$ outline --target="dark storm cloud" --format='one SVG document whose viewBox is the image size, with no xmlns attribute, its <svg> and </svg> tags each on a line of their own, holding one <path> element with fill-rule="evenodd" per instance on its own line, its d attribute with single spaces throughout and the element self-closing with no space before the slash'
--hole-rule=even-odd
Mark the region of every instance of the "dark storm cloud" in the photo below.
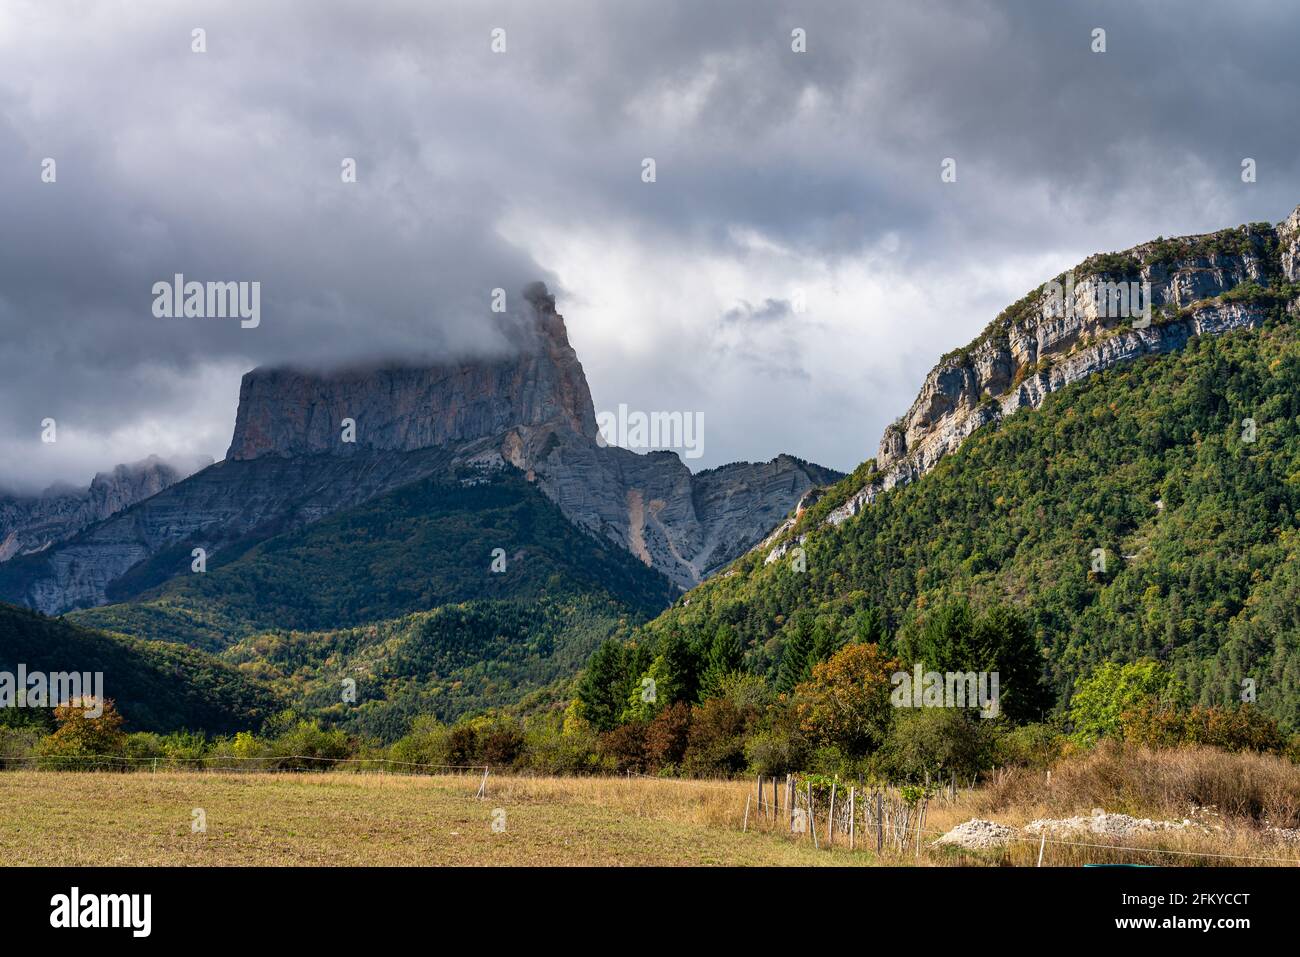
<svg viewBox="0 0 1300 957">
<path fill-rule="evenodd" d="M 1300 133 L 1291 119 L 1300 84 L 1293 62 L 1300 11 L 1271 4 L 823 3 L 422 3 L 283 2 L 56 4 L 19 0 L 0 11 L 0 480 L 86 480 L 94 470 L 157 451 L 224 453 L 240 373 L 262 362 L 349 363 L 378 356 L 441 357 L 502 348 L 487 309 L 491 291 L 545 278 L 559 293 L 600 407 L 627 399 L 644 408 L 702 409 L 711 425 L 705 464 L 790 451 L 846 469 L 872 453 L 881 427 L 907 407 L 920 376 L 939 354 L 969 338 L 1009 300 L 1092 251 L 1252 220 L 1280 220 L 1300 199 Z M 190 279 L 260 281 L 263 323 L 253 330 L 231 320 L 153 318 L 151 285 L 180 272 Z M 583 310 L 583 295 L 599 286 L 605 251 L 620 245 L 641 265 L 600 310 Z M 893 285 L 870 301 L 833 303 L 847 276 L 871 272 Z M 63 428 L 58 447 L 38 443 L 45 416 Z M 806 283 L 809 311 L 775 309 Z M 958 182 L 940 184 L 939 162 L 956 158 Z M 490 52 L 491 28 L 507 29 L 507 54 Z M 340 183 L 342 158 L 357 159 L 358 183 Z M 1240 161 L 1257 159 L 1259 182 L 1241 183 Z M 808 53 L 791 53 L 790 30 L 806 29 Z M 42 158 L 57 160 L 58 183 L 40 182 Z M 208 53 L 190 52 L 192 28 L 206 29 Z M 855 323 L 868 347 L 847 349 L 843 333 Z M 796 394 L 765 388 L 771 378 L 801 382 Z M 1090 52 L 1094 27 L 1106 29 L 1107 53 Z M 656 183 L 640 181 L 642 158 L 656 159 Z"/>
</svg>

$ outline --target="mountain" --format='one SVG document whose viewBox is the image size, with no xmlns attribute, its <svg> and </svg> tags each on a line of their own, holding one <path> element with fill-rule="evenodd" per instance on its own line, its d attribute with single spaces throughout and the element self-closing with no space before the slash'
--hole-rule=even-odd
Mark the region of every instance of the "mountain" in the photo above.
<svg viewBox="0 0 1300 957">
<path fill-rule="evenodd" d="M 74 620 L 112 631 L 188 643 L 216 652 L 244 638 L 264 631 L 320 631 L 348 628 L 471 600 L 532 602 L 551 594 L 601 594 L 619 606 L 619 617 L 646 618 L 668 605 L 677 592 L 665 578 L 608 540 L 595 537 L 569 522 L 552 502 L 514 470 L 463 470 L 458 477 L 430 476 L 319 520 L 244 546 L 232 546 L 219 552 L 203 574 L 189 573 L 132 594 L 130 601 L 73 613 Z M 123 580 L 123 588 L 140 584 L 133 576 L 149 579 L 147 566 Z"/>
<path fill-rule="evenodd" d="M 256 370 L 245 377 L 228 462 L 315 455 L 347 458 L 362 449 L 402 453 L 434 447 L 455 450 L 455 462 L 494 467 L 507 464 L 526 474 L 576 524 L 619 543 L 681 587 L 691 587 L 762 539 L 808 488 L 838 479 L 841 474 L 783 454 L 766 463 L 735 463 L 694 476 L 674 452 L 640 454 L 601 442 L 589 388 L 554 301 L 542 283 L 524 290 L 531 316 L 512 330 L 512 340 L 522 344 L 517 354 L 499 359 L 443 366 L 394 367 L 325 374 L 279 369 Z M 341 443 L 339 424 L 348 418 L 357 423 L 356 443 Z"/>
<path fill-rule="evenodd" d="M 226 548 L 204 574 L 183 575 L 139 594 L 133 601 L 76 612 L 70 617 L 80 625 L 198 646 L 264 681 L 297 706 L 383 738 L 399 737 L 415 714 L 432 713 L 450 719 L 468 711 L 511 702 L 575 673 L 597 645 L 660 612 L 678 592 L 668 580 L 608 539 L 599 538 L 569 522 L 552 502 L 513 468 L 462 470 L 458 478 L 429 477 L 307 525 L 258 542 L 239 554 Z M 356 681 L 357 701 L 344 707 L 340 693 L 344 677 Z"/>
<path fill-rule="evenodd" d="M 974 343 L 941 359 L 905 416 L 886 430 L 878 454 L 841 482 L 806 495 L 795 514 L 760 546 L 643 628 L 642 641 L 672 634 L 710 636 L 726 625 L 745 646 L 749 669 L 775 678 L 789 649 L 805 649 L 816 635 L 849 637 L 856 614 L 878 613 L 892 634 L 918 627 L 935 610 L 959 601 L 1017 605 L 1027 616 L 1042 652 L 1044 676 L 1062 703 L 1076 678 L 1101 662 L 1150 656 L 1168 662 L 1205 704 L 1237 700 L 1250 678 L 1261 708 L 1292 729 L 1300 726 L 1300 330 L 1300 215 L 1300 208 L 1279 225 L 1255 224 L 1092 257 L 1072 271 L 1078 308 L 1064 311 L 1047 283 L 1002 313 Z M 1153 308 L 1149 327 L 1090 308 L 1098 283 L 1150 282 Z"/>
<path fill-rule="evenodd" d="M 1259 223 L 1199 236 L 1149 242 L 1120 253 L 1095 256 L 1076 267 L 1072 309 L 1054 308 L 1055 291 L 1045 285 L 1005 311 L 972 344 L 946 357 L 931 371 L 908 412 L 884 431 L 875 460 L 876 478 L 828 518 L 839 522 L 872 499 L 872 489 L 886 489 L 924 474 L 978 428 L 1025 408 L 1037 408 L 1048 394 L 1135 357 L 1179 350 L 1193 337 L 1258 326 L 1274 307 L 1295 302 L 1294 284 L 1300 283 L 1300 206 L 1278 226 Z M 1150 327 L 1137 328 L 1129 317 L 1107 315 L 1098 291 L 1103 283 L 1148 283 L 1154 312 Z M 1065 288 L 1065 273 L 1053 280 Z"/>
<path fill-rule="evenodd" d="M 165 733 L 182 729 L 203 730 L 215 735 L 256 728 L 284 705 L 267 687 L 200 651 L 175 644 L 110 635 L 0 603 L 0 670 L 14 675 L 21 664 L 28 672 L 102 672 L 104 697 L 112 699 L 126 720 L 127 729 Z"/>
<path fill-rule="evenodd" d="M 515 435 L 522 444 L 556 433 L 570 434 L 595 442 L 597 431 L 594 408 L 582 367 L 569 343 L 566 328 L 543 284 L 535 283 L 523 292 L 529 307 L 522 317 L 507 313 L 501 320 L 514 351 L 498 356 L 450 364 L 378 367 L 317 373 L 283 368 L 256 369 L 244 377 L 228 461 L 246 461 L 269 455 L 290 456 L 321 454 L 348 456 L 359 448 L 405 452 L 436 447 L 456 447 L 479 440 Z M 340 423 L 347 417 L 357 422 L 356 443 L 340 442 Z"/>
<path fill-rule="evenodd" d="M 97 473 L 88 489 L 80 490 L 63 485 L 52 486 L 38 495 L 0 494 L 0 563 L 15 556 L 36 553 L 72 536 L 83 529 L 165 489 L 211 463 L 210 459 L 191 462 L 166 462 L 155 455 L 135 463 L 116 466 L 112 471 Z"/>
<path fill-rule="evenodd" d="M 526 289 L 522 310 L 503 319 L 512 349 L 476 361 L 385 365 L 327 372 L 275 368 L 255 369 L 244 377 L 233 439 L 225 460 L 38 553 L 0 564 L 0 597 L 50 614 L 124 600 L 190 569 L 193 550 L 201 547 L 211 557 L 232 553 L 430 476 L 449 476 L 465 466 L 488 470 L 509 467 L 523 474 L 575 524 L 628 550 L 680 588 L 688 588 L 762 539 L 808 489 L 838 479 L 839 473 L 784 455 L 762 464 L 738 463 L 693 476 L 675 453 L 638 454 L 600 442 L 589 388 L 553 300 L 540 282 Z"/>
</svg>

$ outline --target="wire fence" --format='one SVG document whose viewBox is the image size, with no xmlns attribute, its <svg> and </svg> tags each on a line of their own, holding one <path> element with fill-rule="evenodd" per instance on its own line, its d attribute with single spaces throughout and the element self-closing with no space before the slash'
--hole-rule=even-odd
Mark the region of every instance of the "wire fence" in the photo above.
<svg viewBox="0 0 1300 957">
<path fill-rule="evenodd" d="M 933 839 L 945 835 L 945 830 L 924 827 L 928 798 L 910 802 L 893 795 L 886 810 L 885 793 L 899 790 L 883 787 L 858 790 L 854 787 L 841 799 L 838 816 L 834 804 L 827 805 L 819 825 L 815 796 L 797 786 L 792 775 L 782 803 L 774 787 L 769 801 L 760 782 L 757 799 L 752 791 L 746 797 L 741 824 L 743 831 L 762 828 L 794 838 L 807 838 L 817 847 L 833 847 L 836 837 L 842 839 L 838 849 L 892 856 L 909 855 L 919 859 L 923 847 L 928 851 Z M 336 758 L 308 755 L 165 757 L 139 757 L 115 755 L 0 756 L 0 771 L 26 769 L 65 771 L 113 771 L 135 773 L 174 771 L 219 773 L 296 774 L 348 769 L 356 773 L 388 773 L 416 776 L 453 775 L 480 778 L 477 798 L 485 798 L 490 766 L 406 762 L 385 758 Z M 1047 836 L 1046 830 L 1036 836 L 1003 835 L 1002 842 L 1036 845 L 1039 849 L 1037 863 L 1041 867 L 1047 847 L 1079 848 L 1144 856 L 1151 855 L 1300 866 L 1300 848 L 1295 856 L 1248 855 L 1075 840 Z M 744 780 L 706 780 L 666 777 L 628 771 L 625 778 L 736 793 L 751 786 Z M 825 842 L 818 840 L 819 828 L 825 828 Z M 843 810 L 851 801 L 852 814 Z"/>
<path fill-rule="evenodd" d="M 932 842 L 948 832 L 924 826 L 929 802 L 928 797 L 910 803 L 898 796 L 899 787 L 845 788 L 840 792 L 838 815 L 833 804 L 825 804 L 821 812 L 792 779 L 783 804 L 775 789 L 771 800 L 760 782 L 756 798 L 751 782 L 733 781 L 703 781 L 630 773 L 629 777 L 728 791 L 735 795 L 743 785 L 748 792 L 743 812 L 739 812 L 742 830 L 763 828 L 796 839 L 806 839 L 816 847 L 832 847 L 838 837 L 838 848 L 897 858 L 908 856 L 919 860 L 922 851 L 930 852 Z M 1047 848 L 1078 848 L 1132 856 L 1163 855 L 1168 857 L 1300 866 L 1300 847 L 1293 856 L 1235 854 L 1049 837 L 1046 830 L 1036 835 L 1005 835 L 1003 841 L 1039 847 L 1036 866 L 1043 866 Z M 887 808 L 885 794 L 893 791 L 893 807 Z M 843 810 L 852 800 L 852 815 Z M 956 800 L 955 788 L 948 802 Z"/>
</svg>

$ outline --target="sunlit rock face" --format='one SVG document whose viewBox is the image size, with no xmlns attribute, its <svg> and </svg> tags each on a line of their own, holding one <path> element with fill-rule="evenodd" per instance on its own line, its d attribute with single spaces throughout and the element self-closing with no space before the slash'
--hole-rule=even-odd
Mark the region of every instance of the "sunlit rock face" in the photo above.
<svg viewBox="0 0 1300 957">
<path fill-rule="evenodd" d="M 1073 273 L 1070 287 L 1043 290 L 1006 311 L 975 343 L 943 359 L 927 376 L 909 411 L 884 431 L 869 480 L 826 520 L 836 525 L 859 512 L 882 492 L 923 475 L 980 427 L 1025 407 L 1037 408 L 1049 394 L 1128 359 L 1180 349 L 1192 336 L 1217 334 L 1260 325 L 1277 303 L 1257 295 L 1236 295 L 1253 286 L 1278 289 L 1282 280 L 1294 283 L 1300 275 L 1300 206 L 1279 225 L 1256 224 L 1205 236 L 1147 243 L 1118 254 L 1090 259 Z M 1150 324 L 1134 310 L 1123 316 L 1105 308 L 1104 283 L 1145 284 Z M 1285 306 L 1293 315 L 1298 311 L 1295 297 Z"/>
</svg>

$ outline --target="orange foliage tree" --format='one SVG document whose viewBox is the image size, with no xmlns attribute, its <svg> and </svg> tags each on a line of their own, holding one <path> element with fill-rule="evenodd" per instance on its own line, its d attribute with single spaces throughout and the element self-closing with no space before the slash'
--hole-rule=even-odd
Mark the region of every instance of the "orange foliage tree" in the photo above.
<svg viewBox="0 0 1300 957">
<path fill-rule="evenodd" d="M 892 721 L 891 676 L 904 668 L 899 660 L 887 657 L 875 643 L 848 644 L 826 661 L 814 666 L 811 680 L 800 684 L 795 689 L 793 704 L 801 728 L 815 743 L 839 746 L 849 754 L 864 755 L 878 748 L 884 741 Z"/>
</svg>

